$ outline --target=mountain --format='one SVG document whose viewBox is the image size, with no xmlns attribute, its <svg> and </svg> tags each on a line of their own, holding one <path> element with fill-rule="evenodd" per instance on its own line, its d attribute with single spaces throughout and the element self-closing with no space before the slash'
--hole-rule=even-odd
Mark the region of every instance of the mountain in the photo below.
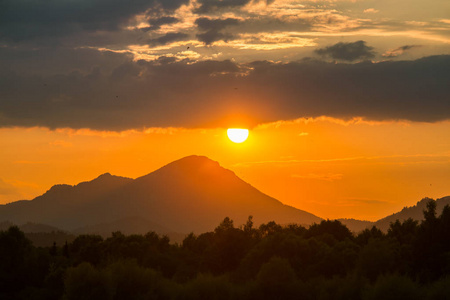
<svg viewBox="0 0 450 300">
<path fill-rule="evenodd" d="M 371 228 L 374 224 L 374 222 L 362 220 L 352 219 L 344 218 L 342 219 L 336 219 L 340 222 L 346 226 L 353 232 L 357 233 L 362 231 L 367 228 Z"/>
<path fill-rule="evenodd" d="M 404 207 L 401 211 L 381 219 L 375 222 L 374 225 L 383 231 L 387 231 L 391 223 L 395 222 L 397 219 L 403 221 L 409 218 L 420 221 L 424 220 L 423 212 L 426 208 L 427 203 L 434 200 L 429 198 L 425 198 L 417 202 L 415 206 L 408 207 Z M 450 205 L 450 196 L 447 196 L 436 200 L 436 207 L 437 215 L 440 215 L 444 206 L 446 205 Z"/>
<path fill-rule="evenodd" d="M 105 237 L 110 236 L 112 232 L 119 231 L 126 235 L 135 234 L 144 234 L 150 231 L 165 233 L 171 232 L 169 229 L 141 217 L 130 217 L 122 219 L 113 221 L 114 222 L 95 224 L 96 225 L 82 227 L 71 231 L 76 234 L 81 234 L 85 233 L 90 234 L 96 234 L 101 235 Z"/>
<path fill-rule="evenodd" d="M 0 206 L 0 221 L 10 221 L 16 224 L 22 224 L 27 222 L 38 223 L 42 223 L 65 230 L 70 230 L 95 222 L 97 218 L 102 221 L 102 211 L 108 207 L 98 208 L 92 207 L 98 200 L 115 192 L 114 191 L 121 188 L 133 180 L 128 178 L 113 176 L 107 173 L 89 182 L 83 182 L 75 186 L 66 185 L 62 184 L 54 186 L 44 194 L 32 200 L 15 202 Z M 84 213 L 86 209 L 97 209 L 96 211 L 92 210 L 88 214 Z M 98 213 L 98 216 L 92 216 L 92 213 Z"/>
<path fill-rule="evenodd" d="M 273 220 L 281 224 L 291 223 L 310 224 L 314 222 L 320 222 L 321 218 L 307 212 L 283 204 L 277 200 L 264 194 L 239 178 L 231 171 L 222 167 L 216 162 L 201 156 L 189 156 L 173 162 L 147 175 L 134 179 L 116 176 L 106 173 L 91 181 L 72 186 L 68 185 L 56 185 L 44 194 L 32 200 L 16 202 L 0 206 L 0 221 L 10 221 L 17 224 L 29 222 L 47 224 L 64 230 L 82 232 L 103 232 L 109 230 L 113 231 L 123 229 L 130 233 L 153 231 L 165 234 L 173 232 L 186 233 L 192 232 L 199 233 L 212 230 L 226 217 L 230 217 L 238 225 L 243 224 L 251 214 L 256 225 Z"/>
<path fill-rule="evenodd" d="M 353 232 L 357 233 L 367 228 L 374 226 L 387 233 L 391 223 L 395 222 L 398 218 L 401 222 L 410 218 L 414 220 L 421 221 L 424 219 L 423 212 L 426 208 L 427 203 L 430 201 L 436 201 L 437 210 L 437 215 L 440 215 L 444 206 L 446 205 L 450 205 L 450 196 L 447 196 L 436 200 L 429 198 L 423 198 L 422 200 L 418 201 L 416 205 L 408 207 L 404 207 L 401 211 L 388 216 L 378 220 L 374 222 L 369 221 L 365 221 L 353 219 L 336 219 L 346 226 Z"/>
<path fill-rule="evenodd" d="M 40 224 L 28 222 L 24 224 L 18 225 L 13 223 L 9 221 L 2 221 L 4 222 L 0 222 L 0 230 L 4 231 L 5 230 L 12 226 L 18 226 L 22 232 L 27 233 L 49 233 L 59 231 L 59 229 L 55 227 L 44 224 Z"/>
</svg>

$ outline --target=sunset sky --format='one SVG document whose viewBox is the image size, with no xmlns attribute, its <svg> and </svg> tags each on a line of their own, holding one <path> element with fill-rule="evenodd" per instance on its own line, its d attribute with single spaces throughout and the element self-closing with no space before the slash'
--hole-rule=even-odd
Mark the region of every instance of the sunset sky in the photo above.
<svg viewBox="0 0 450 300">
<path fill-rule="evenodd" d="M 332 0 L 328 1 L 170 0 L 138 0 L 130 1 L 94 0 L 63 1 L 5 0 L 0 2 L 0 204 L 37 197 L 56 183 L 74 184 L 94 179 L 104 172 L 134 178 L 147 174 L 174 160 L 193 154 L 209 157 L 265 193 L 283 202 L 325 218 L 352 218 L 375 220 L 414 204 L 424 197 L 439 198 L 450 194 L 450 0 Z M 249 140 L 241 144 L 232 143 L 225 135 L 228 127 L 250 128 Z"/>
</svg>

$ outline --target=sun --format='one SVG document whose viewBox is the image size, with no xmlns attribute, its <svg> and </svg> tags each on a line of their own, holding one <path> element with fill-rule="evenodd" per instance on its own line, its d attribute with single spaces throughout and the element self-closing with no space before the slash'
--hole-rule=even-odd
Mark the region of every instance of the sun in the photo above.
<svg viewBox="0 0 450 300">
<path fill-rule="evenodd" d="M 241 143 L 245 141 L 248 137 L 249 133 L 249 130 L 248 129 L 236 128 L 229 128 L 227 131 L 228 138 L 233 142 L 236 143 Z"/>
</svg>

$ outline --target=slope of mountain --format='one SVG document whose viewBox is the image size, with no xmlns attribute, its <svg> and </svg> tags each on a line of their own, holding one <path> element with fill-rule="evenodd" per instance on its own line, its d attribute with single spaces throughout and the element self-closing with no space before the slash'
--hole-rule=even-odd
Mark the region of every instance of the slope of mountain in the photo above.
<svg viewBox="0 0 450 300">
<path fill-rule="evenodd" d="M 283 204 L 277 200 L 264 194 L 240 179 L 231 171 L 223 168 L 216 162 L 202 156 L 189 156 L 173 162 L 149 174 L 133 180 L 133 179 L 104 174 L 89 182 L 84 182 L 75 186 L 65 185 L 56 185 L 44 194 L 30 201 L 21 201 L 0 206 L 0 221 L 10 221 L 17 224 L 28 222 L 41 223 L 67 230 L 82 228 L 86 230 L 97 229 L 101 231 L 114 227 L 120 229 L 118 224 L 128 219 L 128 229 L 142 231 L 148 226 L 150 230 L 188 233 L 192 231 L 198 233 L 212 230 L 227 216 L 234 220 L 237 225 L 243 224 L 250 215 L 254 216 L 255 225 L 273 220 L 281 224 L 292 223 L 309 224 L 322 221 L 317 216 Z M 136 222 L 130 221 L 134 217 Z"/>
<path fill-rule="evenodd" d="M 425 198 L 417 202 L 415 206 L 408 207 L 404 207 L 401 211 L 376 221 L 374 225 L 383 231 L 387 231 L 391 223 L 397 220 L 403 221 L 409 218 L 420 221 L 424 219 L 423 212 L 426 208 L 427 203 L 431 200 L 434 201 L 434 200 L 429 198 Z M 450 205 L 450 196 L 447 196 L 436 200 L 437 211 L 437 215 L 440 215 L 444 206 L 446 205 Z"/>
<path fill-rule="evenodd" d="M 85 223 L 96 222 L 97 216 L 101 221 L 102 217 L 101 211 L 96 211 L 100 214 L 93 218 L 89 213 L 86 217 L 84 213 L 85 209 L 97 201 L 96 199 L 101 198 L 113 193 L 128 183 L 132 181 L 132 179 L 110 175 L 108 172 L 89 182 L 83 182 L 75 186 L 65 185 L 56 185 L 42 195 L 32 200 L 15 202 L 0 206 L 0 221 L 10 221 L 16 224 L 21 224 L 29 222 L 36 223 L 41 223 L 60 228 L 66 230 L 70 230 L 85 225 Z M 108 210 L 106 205 L 102 210 Z"/>
<path fill-rule="evenodd" d="M 59 229 L 55 227 L 44 224 L 33 223 L 29 222 L 20 225 L 16 224 L 15 224 L 9 221 L 2 221 L 4 222 L 0 222 L 0 230 L 4 231 L 8 229 L 9 227 L 14 226 L 18 226 L 20 230 L 24 232 L 25 233 L 38 233 L 36 232 L 44 233 L 48 233 L 52 232 L 59 231 Z"/>
</svg>

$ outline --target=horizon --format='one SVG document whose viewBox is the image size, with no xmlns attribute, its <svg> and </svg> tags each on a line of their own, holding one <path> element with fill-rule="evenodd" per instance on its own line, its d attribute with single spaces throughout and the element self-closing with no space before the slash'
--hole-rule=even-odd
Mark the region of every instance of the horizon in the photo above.
<svg viewBox="0 0 450 300">
<path fill-rule="evenodd" d="M 94 178 L 86 180 L 81 181 L 74 184 L 58 183 L 53 185 L 46 191 L 42 195 L 49 191 L 49 190 L 55 186 L 62 185 L 68 185 L 74 187 L 80 184 L 90 182 L 96 180 L 105 175 L 113 176 L 114 177 L 118 177 L 135 180 L 139 178 L 144 177 L 168 166 L 191 157 L 200 157 L 219 164 L 220 167 L 226 170 L 230 169 L 225 168 L 217 161 L 215 161 L 208 157 L 199 155 L 191 154 L 193 155 L 188 155 L 167 163 L 160 167 L 148 173 L 134 178 L 123 176 L 119 174 L 112 174 L 111 172 L 107 172 L 100 174 Z M 308 211 L 304 210 L 301 208 L 290 205 L 295 208 L 311 213 L 316 216 L 324 220 L 334 220 L 340 219 L 355 220 L 364 221 L 375 222 L 390 216 L 396 213 L 400 212 L 400 210 L 396 211 L 373 220 L 369 220 L 360 218 L 348 218 L 344 217 L 326 218 Z M 425 199 L 430 199 L 437 200 L 441 198 L 449 197 L 449 195 L 445 195 L 434 199 L 429 197 L 426 197 L 419 199 L 410 205 L 404 206 L 403 208 L 409 207 L 413 207 L 419 202 Z M 19 201 L 30 201 L 35 199 L 22 199 L 6 203 L 0 204 L 3 205 L 13 203 Z M 285 205 L 289 205 L 275 198 L 266 194 L 268 196 L 280 202 Z M 238 178 L 242 180 L 243 179 L 235 174 Z"/>
<path fill-rule="evenodd" d="M 449 0 L 370 1 L 330 0 L 218 1 L 196 0 L 160 0 L 120 2 L 108 5 L 106 1 L 72 2 L 5 0 L 0 5 L 3 17 L 0 21 L 0 159 L 0 204 L 37 197 L 59 182 L 73 185 L 107 172 L 131 178 L 139 177 L 189 154 L 202 155 L 216 161 L 262 192 L 286 204 L 327 219 L 349 218 L 373 221 L 413 205 L 426 196 L 435 199 L 450 195 L 450 35 Z M 226 136 L 229 128 L 249 129 L 248 139 L 235 144 Z"/>
</svg>

